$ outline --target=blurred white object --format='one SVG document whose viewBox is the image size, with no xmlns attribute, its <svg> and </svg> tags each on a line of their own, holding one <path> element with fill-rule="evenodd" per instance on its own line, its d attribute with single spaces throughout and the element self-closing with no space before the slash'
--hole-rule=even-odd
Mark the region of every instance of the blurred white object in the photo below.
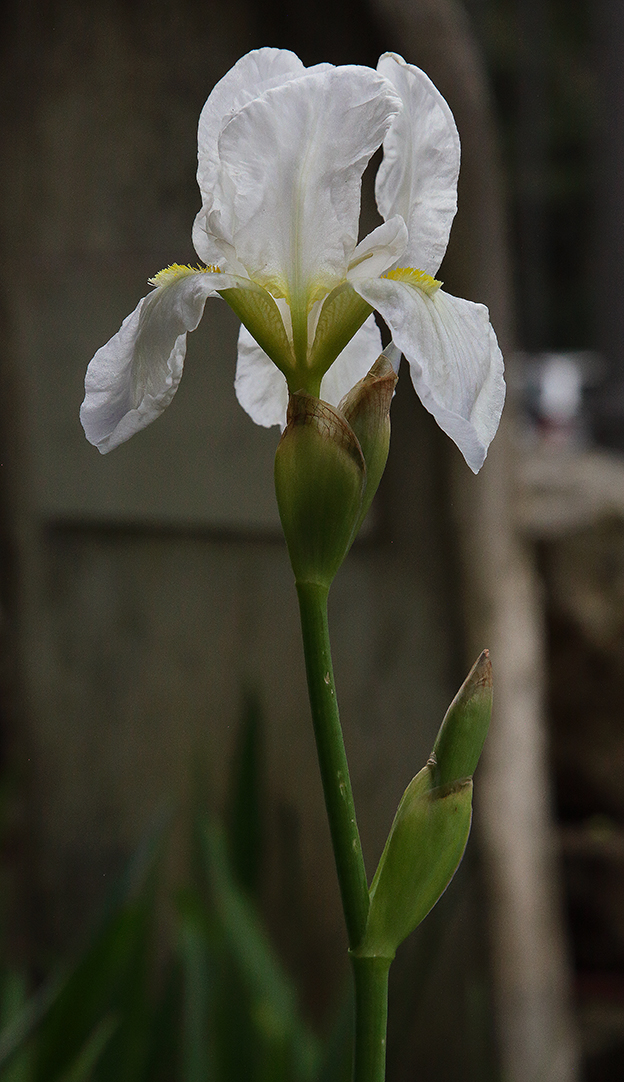
<svg viewBox="0 0 624 1082">
<path fill-rule="evenodd" d="M 581 412 L 583 379 L 581 367 L 573 355 L 563 353 L 547 355 L 543 365 L 540 384 L 539 410 L 542 418 L 554 426 L 565 427 L 573 424 Z"/>
<path fill-rule="evenodd" d="M 515 354 L 516 389 L 522 412 L 523 429 L 530 442 L 538 441 L 561 446 L 579 447 L 587 444 L 591 441 L 587 423 L 585 392 L 600 383 L 604 370 L 604 365 L 599 355 L 590 350 L 533 353 L 519 353 Z"/>
</svg>

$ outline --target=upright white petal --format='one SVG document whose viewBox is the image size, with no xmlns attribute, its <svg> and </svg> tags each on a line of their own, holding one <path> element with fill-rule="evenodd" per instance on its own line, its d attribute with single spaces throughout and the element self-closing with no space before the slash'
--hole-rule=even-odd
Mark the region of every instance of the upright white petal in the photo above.
<svg viewBox="0 0 624 1082">
<path fill-rule="evenodd" d="M 432 296 L 405 282 L 381 278 L 376 280 L 353 283 L 354 289 L 379 311 L 391 330 L 394 343 L 401 350 L 409 364 L 413 384 L 423 404 L 432 414 L 440 426 L 455 442 L 473 471 L 477 473 L 484 461 L 488 447 L 498 427 L 505 396 L 502 356 L 485 306 L 456 298 L 439 289 Z"/>
<path fill-rule="evenodd" d="M 403 107 L 395 119 L 384 141 L 384 157 L 376 178 L 376 196 L 380 212 L 386 220 L 397 214 L 403 216 L 408 228 L 409 238 L 406 250 L 401 257 L 401 265 L 416 267 L 434 276 L 445 253 L 451 226 L 457 207 L 456 192 L 460 161 L 460 144 L 455 122 L 448 104 L 427 76 L 419 69 L 407 63 L 397 54 L 385 53 L 378 62 L 378 71 L 390 81 L 402 99 Z"/>
<path fill-rule="evenodd" d="M 214 87 L 201 112 L 198 127 L 198 162 L 197 179 L 202 197 L 202 209 L 197 216 L 193 228 L 193 242 L 200 258 L 208 264 L 219 262 L 223 254 L 206 232 L 205 219 L 212 206 L 214 187 L 219 167 L 218 138 L 223 127 L 240 108 L 267 90 L 302 74 L 306 70 L 297 56 L 290 51 L 271 48 L 262 48 L 251 52 L 242 57 Z"/>
<path fill-rule="evenodd" d="M 195 329 L 201 318 L 207 297 L 215 294 L 216 287 L 226 288 L 237 283 L 225 275 L 199 272 L 184 274 L 157 288 L 141 301 L 133 313 L 125 319 L 119 331 L 95 354 L 88 367 L 85 380 L 85 397 L 79 414 L 87 439 L 103 453 L 110 451 L 153 421 L 171 402 L 180 381 L 186 349 L 186 333 Z"/>
<path fill-rule="evenodd" d="M 375 277 L 383 273 L 399 260 L 406 248 L 408 237 L 407 229 L 404 220 L 397 215 L 376 228 L 357 245 L 352 255 L 347 274 L 348 280 Z"/>
<path fill-rule="evenodd" d="M 267 427 L 278 425 L 285 428 L 288 399 L 288 386 L 285 378 L 255 341 L 245 327 L 241 326 L 239 337 L 235 387 L 238 401 L 255 423 Z M 336 407 L 342 398 L 370 369 L 382 350 L 381 337 L 374 316 L 370 316 L 354 336 L 325 375 L 321 383 L 320 397 Z"/>
<path fill-rule="evenodd" d="M 225 126 L 217 142 L 220 161 L 219 183 L 208 221 L 211 232 L 232 246 L 251 278 L 288 300 L 292 310 L 302 312 L 344 278 L 357 238 L 362 173 L 370 157 L 381 142 L 401 103 L 388 82 L 369 68 L 353 67 L 336 68 L 308 74 L 268 91 L 241 109 Z"/>
</svg>

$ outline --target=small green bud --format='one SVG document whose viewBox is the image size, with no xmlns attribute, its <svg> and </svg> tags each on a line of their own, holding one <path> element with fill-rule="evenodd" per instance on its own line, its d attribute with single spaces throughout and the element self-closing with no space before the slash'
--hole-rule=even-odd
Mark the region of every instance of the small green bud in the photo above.
<svg viewBox="0 0 624 1082">
<path fill-rule="evenodd" d="M 435 787 L 433 783 L 432 764 L 427 764 L 408 786 L 402 798 L 370 889 L 370 906 L 364 938 L 355 953 L 359 956 L 393 958 L 398 946 L 421 922 L 438 900 L 450 882 L 462 858 L 470 831 L 472 784 L 468 779 L 451 786 Z"/>
<path fill-rule="evenodd" d="M 384 471 L 388 455 L 390 439 L 390 406 L 398 378 L 388 358 L 382 353 L 365 377 L 357 383 L 341 401 L 338 408 L 354 432 L 359 442 L 367 468 L 366 488 L 359 520 L 356 527 L 357 532 L 371 504 Z"/>
<path fill-rule="evenodd" d="M 488 651 L 484 650 L 470 672 L 450 706 L 443 721 L 433 748 L 432 754 L 434 785 L 442 786 L 473 776 L 488 732 L 492 707 L 492 669 Z"/>
<path fill-rule="evenodd" d="M 366 465 L 356 436 L 344 417 L 333 406 L 302 392 L 290 395 L 286 427 L 277 449 L 275 461 L 275 484 L 279 512 L 295 577 L 298 582 L 311 582 L 329 587 L 349 548 L 359 521 L 366 481 Z"/>
<path fill-rule="evenodd" d="M 370 889 L 370 908 L 364 938 L 356 953 L 363 956 L 393 957 L 398 945 L 425 917 L 449 884 L 463 856 L 471 825 L 472 775 L 478 762 L 488 730 L 492 704 L 492 670 L 487 649 L 481 654 L 449 708 L 436 739 L 430 760 L 408 786 L 402 798 Z"/>
</svg>

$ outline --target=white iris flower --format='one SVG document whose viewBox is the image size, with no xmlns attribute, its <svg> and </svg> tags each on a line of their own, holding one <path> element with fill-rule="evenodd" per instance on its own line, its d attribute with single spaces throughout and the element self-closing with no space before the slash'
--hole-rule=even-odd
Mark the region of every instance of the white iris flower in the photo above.
<svg viewBox="0 0 624 1082">
<path fill-rule="evenodd" d="M 235 386 L 239 402 L 257 424 L 285 425 L 288 392 L 303 390 L 334 405 L 366 374 L 382 349 L 373 310 L 379 313 L 392 333 L 396 358 L 405 355 L 417 395 L 477 472 L 499 424 L 504 399 L 503 360 L 485 307 L 445 294 L 435 276 L 444 254 L 454 214 L 460 155 L 459 139 L 450 108 L 427 77 L 394 53 L 382 56 L 377 67 L 320 65 L 308 68 L 290 51 L 264 48 L 245 55 L 215 87 L 201 112 L 198 134 L 198 179 L 203 205 L 194 223 L 193 242 L 204 269 L 172 265 L 149 280 L 153 288 L 109 342 L 96 353 L 87 370 L 81 418 L 88 440 L 105 454 L 155 419 L 171 401 L 181 378 L 187 333 L 197 327 L 208 296 L 222 296 L 241 319 Z M 382 144 L 384 157 L 376 178 L 376 199 L 383 223 L 357 243 L 362 174 L 373 153 Z"/>
</svg>

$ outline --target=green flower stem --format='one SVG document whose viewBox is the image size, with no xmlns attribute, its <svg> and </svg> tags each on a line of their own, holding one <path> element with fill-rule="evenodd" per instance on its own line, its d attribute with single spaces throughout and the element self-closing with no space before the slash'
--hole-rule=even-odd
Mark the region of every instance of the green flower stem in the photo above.
<svg viewBox="0 0 624 1082">
<path fill-rule="evenodd" d="M 309 694 L 321 774 L 351 953 L 355 984 L 355 1015 L 354 1082 L 385 1082 L 388 977 L 391 958 L 361 957 L 355 953 L 363 938 L 369 909 L 369 893 L 336 697 L 330 648 L 327 612 L 328 587 L 315 583 L 297 582 Z"/>
<path fill-rule="evenodd" d="M 354 1082 L 384 1082 L 386 1062 L 386 1043 L 388 1000 L 388 983 L 389 971 L 392 959 L 379 957 L 361 957 L 351 954 L 355 983 L 355 1019 Z"/>
<path fill-rule="evenodd" d="M 328 587 L 315 583 L 297 582 L 310 703 L 325 799 L 350 948 L 355 950 L 363 938 L 369 906 L 368 887 L 336 697 L 330 648 L 327 612 Z"/>
</svg>

